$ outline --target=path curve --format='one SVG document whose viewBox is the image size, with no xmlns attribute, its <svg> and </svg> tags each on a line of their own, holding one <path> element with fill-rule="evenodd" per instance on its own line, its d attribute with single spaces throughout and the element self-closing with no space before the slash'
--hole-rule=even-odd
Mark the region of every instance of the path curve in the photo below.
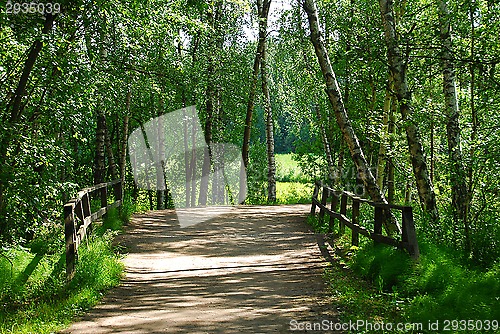
<svg viewBox="0 0 500 334">
<path fill-rule="evenodd" d="M 286 205 L 282 206 L 246 206 L 201 208 L 191 209 L 182 213 L 199 221 L 208 216 L 213 217 L 204 222 L 181 229 L 174 210 L 154 211 L 134 216 L 124 235 L 120 236 L 120 242 L 127 246 L 128 254 L 125 259 L 126 275 L 120 286 L 110 291 L 100 304 L 64 332 L 78 334 L 93 333 L 252 333 L 289 332 L 291 321 L 305 322 L 335 321 L 335 311 L 328 302 L 327 286 L 322 276 L 326 261 L 321 255 L 315 236 L 305 222 L 309 205 Z"/>
</svg>

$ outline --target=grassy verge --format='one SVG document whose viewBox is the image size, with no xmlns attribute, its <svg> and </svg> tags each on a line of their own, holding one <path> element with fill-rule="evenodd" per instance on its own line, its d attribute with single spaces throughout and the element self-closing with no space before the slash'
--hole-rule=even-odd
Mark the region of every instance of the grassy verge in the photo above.
<svg viewBox="0 0 500 334">
<path fill-rule="evenodd" d="M 119 284 L 123 269 L 120 257 L 112 246 L 112 242 L 115 236 L 121 229 L 123 218 L 119 216 L 118 211 L 113 209 L 103 224 L 96 227 L 93 235 L 88 241 L 83 243 L 79 250 L 79 259 L 75 276 L 71 283 L 67 284 L 65 280 L 65 264 L 64 245 L 61 236 L 57 237 L 53 240 L 43 242 L 38 240 L 32 244 L 30 248 L 17 247 L 3 251 L 3 256 L 0 257 L 0 333 L 52 333 L 63 328 L 69 324 L 74 317 L 79 315 L 93 306 L 102 298 L 104 292 L 110 288 Z M 50 247 L 44 247 L 39 245 L 50 245 Z"/>
<path fill-rule="evenodd" d="M 406 330 L 392 330 L 393 333 L 434 333 L 438 332 L 457 333 L 499 333 L 500 329 L 498 324 L 500 317 L 500 268 L 499 263 L 488 270 L 482 270 L 467 268 L 452 251 L 438 247 L 425 241 L 420 241 L 421 257 L 418 262 L 412 261 L 406 254 L 391 247 L 383 245 L 376 245 L 366 239 L 359 247 L 350 247 L 350 234 L 335 240 L 334 246 L 336 250 L 335 261 L 324 273 L 330 285 L 334 301 L 341 311 L 341 321 L 345 322 L 362 320 L 371 322 L 401 324 L 407 326 Z M 325 232 L 325 226 L 315 218 L 310 218 L 310 223 L 317 232 Z M 359 329 L 352 333 L 370 333 L 375 331 L 365 331 Z"/>
<path fill-rule="evenodd" d="M 275 154 L 277 168 L 276 175 L 276 202 L 270 203 L 267 200 L 267 179 L 251 179 L 249 184 L 250 194 L 246 201 L 247 204 L 259 205 L 274 204 L 302 204 L 311 203 L 311 199 L 313 190 L 313 182 L 307 178 L 300 167 L 297 162 L 292 159 L 292 154 Z"/>
<path fill-rule="evenodd" d="M 282 182 L 299 182 L 303 183 L 312 182 L 303 172 L 299 165 L 296 161 L 292 159 L 292 154 L 275 154 L 276 166 L 276 177 L 277 181 Z"/>
<path fill-rule="evenodd" d="M 276 186 L 276 190 L 277 204 L 304 204 L 311 203 L 312 194 L 313 190 L 313 184 L 306 184 L 298 182 L 277 182 Z"/>
</svg>

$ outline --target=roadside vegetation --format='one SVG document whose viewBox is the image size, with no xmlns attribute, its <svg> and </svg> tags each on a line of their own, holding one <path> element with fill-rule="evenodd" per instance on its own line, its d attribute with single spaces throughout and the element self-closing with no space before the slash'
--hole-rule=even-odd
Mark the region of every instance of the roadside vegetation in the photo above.
<svg viewBox="0 0 500 334">
<path fill-rule="evenodd" d="M 249 183 L 250 193 L 246 203 L 251 204 L 304 204 L 311 203 L 311 198 L 314 185 L 311 177 L 305 174 L 303 169 L 297 160 L 298 156 L 293 153 L 288 153 L 284 154 L 276 154 L 276 202 L 269 202 L 267 199 L 267 183 L 265 179 L 262 175 L 255 175 L 250 171 Z M 260 164 L 264 164 L 263 157 L 254 157 L 253 163 L 257 165 L 260 159 Z M 265 170 L 264 167 L 258 170 Z"/>
<path fill-rule="evenodd" d="M 500 318 L 500 268 L 498 263 L 487 269 L 478 267 L 464 262 L 459 251 L 437 246 L 424 238 L 420 238 L 421 258 L 417 261 L 412 260 L 408 254 L 387 245 L 375 244 L 370 240 L 361 237 L 359 247 L 350 246 L 350 230 L 346 229 L 348 233 L 331 240 L 334 262 L 325 272 L 325 277 L 330 284 L 333 301 L 341 310 L 340 317 L 343 322 L 362 320 L 381 323 L 400 323 L 408 325 L 408 329 L 400 332 L 409 333 L 431 332 L 428 327 L 430 323 L 439 323 L 439 332 L 443 331 L 446 323 L 450 329 L 446 332 L 455 333 L 463 332 L 463 326 L 471 326 L 465 329 L 475 333 L 495 333 L 500 330 L 498 322 Z M 310 216 L 309 221 L 315 231 L 323 233 L 327 232 L 327 225 Z M 423 330 L 418 329 L 417 324 L 422 324 Z"/>
<path fill-rule="evenodd" d="M 118 209 L 113 209 L 102 223 L 96 221 L 94 232 L 88 240 L 83 242 L 79 250 L 79 257 L 75 276 L 70 283 L 66 283 L 65 268 L 65 248 L 62 228 L 55 229 L 52 235 L 40 235 L 25 247 L 20 245 L 2 249 L 0 255 L 0 333 L 52 333 L 65 327 L 73 319 L 93 307 L 103 296 L 106 291 L 119 284 L 123 271 L 123 265 L 120 260 L 119 250 L 112 244 L 115 237 L 122 229 L 123 222 L 127 221 L 132 210 L 130 204 L 125 204 L 120 216 Z"/>
<path fill-rule="evenodd" d="M 120 178 L 137 211 L 172 208 L 178 194 L 184 207 L 236 204 L 243 184 L 228 176 L 232 167 L 216 157 L 240 151 L 247 178 L 247 204 L 309 203 L 314 179 L 383 203 L 412 205 L 423 254 L 419 264 L 409 263 L 388 251 L 363 245 L 346 262 L 353 272 L 371 281 L 378 291 L 399 295 L 403 301 L 400 314 L 409 319 L 430 319 L 436 316 L 499 317 L 498 277 L 500 253 L 500 70 L 500 1 L 488 0 L 460 1 L 332 0 L 211 0 L 85 1 L 68 0 L 53 9 L 51 4 L 4 1 L 0 8 L 0 318 L 4 331 L 46 322 L 56 324 L 59 314 L 66 319 L 95 302 L 92 296 L 114 284 L 112 236 L 115 232 L 102 232 L 104 243 L 90 240 L 81 253 L 94 252 L 110 259 L 110 272 L 94 292 L 85 292 L 85 285 L 66 287 L 61 275 L 63 264 L 61 211 L 68 197 L 83 188 Z M 174 124 L 160 120 L 173 110 L 183 111 L 182 123 Z M 174 170 L 181 187 L 176 187 L 164 176 Z M 142 134 L 145 140 L 129 144 L 131 134 Z M 60 313 L 45 311 L 69 301 Z M 173 145 L 181 159 L 170 159 Z M 232 144 L 236 149 L 225 150 L 219 144 Z M 202 149 L 195 143 L 199 140 L 208 145 Z M 99 274 L 89 269 L 87 279 Z M 79 268 L 86 272 L 83 256 Z"/>
</svg>

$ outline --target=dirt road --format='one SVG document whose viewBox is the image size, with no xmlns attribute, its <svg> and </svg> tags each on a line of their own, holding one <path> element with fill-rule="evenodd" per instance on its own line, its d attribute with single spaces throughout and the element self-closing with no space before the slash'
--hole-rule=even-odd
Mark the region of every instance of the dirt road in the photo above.
<svg viewBox="0 0 500 334">
<path fill-rule="evenodd" d="M 155 211 L 134 217 L 120 241 L 126 246 L 129 253 L 125 259 L 126 275 L 121 285 L 110 292 L 101 303 L 68 329 L 65 333 L 228 333 L 278 333 L 289 332 L 295 322 L 318 322 L 325 319 L 335 321 L 335 311 L 328 301 L 327 287 L 322 277 L 323 267 L 327 264 L 320 252 L 315 236 L 305 222 L 309 206 L 305 205 L 287 206 L 253 206 L 198 208 L 183 212 L 183 217 L 192 217 L 190 226 L 181 228 L 174 211 Z M 213 217 L 206 221 L 195 225 L 207 217 Z"/>
</svg>

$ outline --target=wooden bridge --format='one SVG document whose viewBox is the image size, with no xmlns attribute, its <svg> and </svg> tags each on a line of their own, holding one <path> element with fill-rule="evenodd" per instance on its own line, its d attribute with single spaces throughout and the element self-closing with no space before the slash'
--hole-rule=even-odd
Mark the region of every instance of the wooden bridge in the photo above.
<svg viewBox="0 0 500 334">
<path fill-rule="evenodd" d="M 191 215 L 193 220 L 208 215 L 214 217 L 202 223 L 181 228 L 174 210 L 155 211 L 134 216 L 124 235 L 120 236 L 119 242 L 126 246 L 128 254 L 124 260 L 126 267 L 126 276 L 119 287 L 112 290 L 99 305 L 68 329 L 66 333 L 221 333 L 250 332 L 254 333 L 285 332 L 290 328 L 290 321 L 319 321 L 325 319 L 336 321 L 336 311 L 325 297 L 328 293 L 328 288 L 322 276 L 324 268 L 327 264 L 318 247 L 319 236 L 312 233 L 306 221 L 310 205 L 289 205 L 285 206 L 254 206 L 220 207 L 186 209 L 183 215 Z"/>
<path fill-rule="evenodd" d="M 352 229 L 352 242 L 358 244 L 359 234 L 406 250 L 416 258 L 418 252 L 411 208 L 374 203 L 346 192 L 337 192 L 317 182 L 311 205 L 207 207 L 154 211 L 134 216 L 126 231 L 117 241 L 125 246 L 128 254 L 125 259 L 126 275 L 120 286 L 112 290 L 99 305 L 68 329 L 66 333 L 166 333 L 247 332 L 260 333 L 289 331 L 292 321 L 320 322 L 324 320 L 336 321 L 336 311 L 326 297 L 329 293 L 327 284 L 321 275 L 330 258 L 323 235 L 314 233 L 306 222 L 309 214 L 320 208 L 319 220 L 329 215 L 329 224 L 333 229 L 334 219 L 339 221 L 338 232 L 342 233 L 346 226 Z M 77 197 L 65 206 L 68 278 L 72 278 L 78 245 L 91 228 L 93 220 L 105 214 L 109 208 L 121 205 L 121 186 L 118 181 L 82 190 Z M 402 214 L 402 238 L 382 235 L 383 210 L 400 210 Z M 359 224 L 360 203 L 375 207 L 374 231 Z M 90 208 L 90 198 L 93 193 L 101 194 L 101 207 L 93 214 Z M 194 223 L 184 228 L 178 221 L 181 215 Z M 108 205 L 108 187 L 114 188 L 114 201 Z M 331 201 L 331 207 L 327 209 L 327 201 Z M 340 212 L 335 211 L 340 202 Z"/>
</svg>

